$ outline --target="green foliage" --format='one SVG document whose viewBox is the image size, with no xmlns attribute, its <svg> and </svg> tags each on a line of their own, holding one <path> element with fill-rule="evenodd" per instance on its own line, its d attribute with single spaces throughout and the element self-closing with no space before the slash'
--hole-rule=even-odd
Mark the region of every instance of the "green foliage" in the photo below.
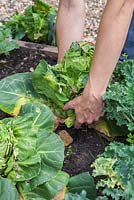
<svg viewBox="0 0 134 200">
<path fill-rule="evenodd" d="M 47 44 L 56 45 L 55 29 L 56 19 L 57 12 L 55 8 L 52 7 L 40 0 L 34 0 L 34 5 L 32 6 L 28 6 L 25 10 L 23 15 L 18 13 L 14 14 L 10 20 L 6 22 L 3 22 L 7 28 L 8 27 L 11 31 L 12 35 L 14 39 L 22 39 L 24 38 L 34 42 L 43 42 Z"/>
<path fill-rule="evenodd" d="M 46 104 L 51 108 L 55 115 L 64 119 L 67 126 L 70 127 L 74 124 L 75 118 L 74 111 L 70 110 L 63 113 L 63 108 L 64 104 L 76 96 L 80 95 L 86 83 L 88 76 L 89 70 L 91 65 L 94 49 L 94 47 L 87 43 L 77 44 L 79 43 L 74 43 L 71 47 L 66 53 L 62 63 L 54 66 L 51 66 L 43 60 L 39 63 L 37 67 L 33 73 L 23 73 L 17 74 L 7 77 L 0 81 L 0 109 L 5 112 L 12 115 L 17 115 L 22 105 L 23 105 L 29 102 L 40 102 Z"/>
<path fill-rule="evenodd" d="M 134 144 L 134 136 L 131 132 L 129 135 L 128 133 L 127 142 L 129 142 L 130 144 Z"/>
<path fill-rule="evenodd" d="M 71 193 L 76 194 L 80 194 L 83 190 L 86 191 L 86 195 L 84 192 L 83 195 L 84 193 L 83 197 L 86 197 L 90 199 L 91 200 L 95 200 L 96 198 L 96 192 L 95 185 L 93 179 L 88 172 L 87 172 L 80 174 L 70 178 L 69 183 L 68 182 L 67 188 L 70 194 Z"/>
<path fill-rule="evenodd" d="M 0 175 L 11 180 L 17 188 L 19 192 L 23 196 L 25 200 L 40 198 L 44 198 L 48 200 L 52 198 L 61 190 L 67 185 L 69 177 L 66 173 L 61 171 L 63 163 L 64 157 L 64 146 L 58 135 L 52 132 L 53 131 L 54 123 L 53 115 L 49 108 L 42 104 L 36 103 L 29 103 L 22 107 L 20 114 L 17 117 L 4 119 L 0 121 Z"/>
<path fill-rule="evenodd" d="M 67 173 L 60 171 L 60 172 L 56 174 L 57 175 L 52 177 L 54 178 L 52 178 L 46 182 L 42 183 L 44 184 L 38 185 L 37 186 L 37 187 L 32 190 L 30 189 L 28 192 L 28 186 L 29 186 L 26 182 L 24 187 L 21 188 L 24 190 L 25 190 L 25 192 L 21 192 L 24 198 L 24 200 L 31 200 L 29 199 L 37 200 L 41 198 L 43 199 L 41 200 L 51 200 L 59 191 L 63 190 L 65 186 L 66 186 L 68 182 L 69 176 Z"/>
<path fill-rule="evenodd" d="M 57 64 L 56 66 L 52 67 L 42 60 L 34 72 L 32 74 L 32 79 L 33 85 L 37 93 L 45 94 L 49 100 L 49 104 L 50 108 L 54 111 L 55 115 L 65 118 L 65 124 L 69 127 L 73 125 L 75 120 L 75 117 L 72 111 L 69 113 L 62 112 L 63 105 L 68 101 L 81 94 L 82 91 L 85 86 L 88 76 L 91 64 L 93 53 L 93 47 L 88 44 L 84 44 L 80 45 L 78 43 L 74 43 L 71 47 L 65 54 L 65 56 L 61 64 Z M 105 105 L 104 109 L 107 120 L 113 120 L 117 126 L 122 127 L 125 131 L 125 133 L 129 131 L 134 131 L 134 89 L 133 85 L 134 79 L 134 60 L 128 60 L 123 62 L 118 63 L 116 69 L 108 87 L 106 94 L 104 97 Z"/>
<path fill-rule="evenodd" d="M 121 143 L 113 142 L 115 143 L 110 143 L 110 145 L 106 147 L 105 152 L 96 159 L 92 166 L 94 168 L 93 172 L 93 176 L 96 177 L 101 176 L 101 177 L 97 184 L 97 188 L 103 188 L 103 194 L 107 196 L 108 197 L 112 196 L 112 199 L 119 200 L 121 199 L 128 200 L 130 199 L 128 197 L 134 195 L 131 191 L 132 186 L 130 187 L 131 181 L 133 184 L 134 170 L 133 166 L 134 160 L 134 156 L 133 158 L 134 150 L 134 145 L 125 145 Z"/>
<path fill-rule="evenodd" d="M 67 195 L 66 193 L 65 200 L 90 200 L 86 197 L 86 193 L 87 192 L 83 191 L 79 194 L 76 193 L 76 194 L 69 193 Z"/>
<path fill-rule="evenodd" d="M 3 200 L 20 200 L 19 195 L 16 188 L 15 187 L 11 181 L 7 179 L 0 177 L 0 199 Z"/>
<path fill-rule="evenodd" d="M 107 200 L 109 199 L 105 196 L 100 197 L 102 196 L 100 196 L 95 199 L 97 200 Z"/>
<path fill-rule="evenodd" d="M 13 41 L 12 38 L 11 30 L 10 29 L 5 27 L 4 25 L 0 24 L 0 54 L 7 54 L 11 51 L 17 48 L 19 48 L 19 47 L 16 42 Z"/>
<path fill-rule="evenodd" d="M 31 73 L 27 72 L 28 73 L 20 73 L 9 76 L 5 78 L 0 81 L 0 109 L 5 112 L 11 115 L 18 115 L 19 112 L 22 105 L 23 105 L 30 102 L 41 102 L 41 103 L 45 102 L 45 96 L 41 95 L 36 93 L 32 85 L 31 80 Z"/>
<path fill-rule="evenodd" d="M 72 145 L 68 146 L 67 151 L 65 157 L 66 155 L 66 158 L 70 157 L 72 154 L 72 146 L 70 146 Z"/>
<path fill-rule="evenodd" d="M 128 183 L 126 187 L 125 193 L 124 197 L 125 195 L 125 200 L 133 200 L 134 198 L 134 190 L 133 192 L 134 186 L 134 181 L 132 178 Z"/>
<path fill-rule="evenodd" d="M 69 127 L 73 125 L 75 120 L 75 116 L 73 111 L 63 112 L 63 108 L 64 104 L 76 96 L 80 95 L 86 83 L 88 76 L 92 60 L 94 49 L 94 47 L 87 43 L 77 44 L 79 43 L 74 43 L 66 53 L 64 58 L 61 64 L 57 64 L 56 66 L 51 66 L 47 64 L 44 60 L 41 61 L 35 70 L 32 74 L 32 81 L 34 88 L 37 93 L 44 94 L 47 98 L 49 107 L 53 110 L 54 114 L 65 119 L 65 124 Z"/>
<path fill-rule="evenodd" d="M 17 190 L 23 198 L 24 200 L 28 200 L 32 199 L 37 200 L 50 200 L 55 197 L 55 195 L 67 187 L 69 193 L 81 193 L 82 189 L 86 191 L 91 200 L 95 199 L 96 192 L 94 183 L 92 177 L 88 173 L 84 173 L 75 177 L 72 177 L 69 181 L 69 176 L 67 173 L 60 171 L 63 165 L 64 157 L 64 147 L 63 143 L 60 138 L 57 134 L 53 133 L 54 123 L 54 118 L 52 113 L 48 107 L 40 103 L 33 102 L 35 103 L 28 103 L 22 106 L 18 116 L 11 118 L 7 118 L 0 121 L 0 177 L 5 177 L 4 181 L 0 180 L 2 191 L 0 189 L 0 199 L 6 200 L 5 195 L 6 188 L 6 184 L 11 184 L 9 185 L 11 192 L 7 197 L 13 200 L 17 200 L 18 195 Z M 29 73 L 25 73 L 20 80 L 20 86 L 24 85 L 22 88 L 20 87 L 20 92 L 25 91 L 25 84 L 23 85 L 24 80 L 28 83 L 30 77 Z M 18 80 L 16 75 L 14 75 L 14 82 Z M 13 86 L 14 92 L 17 92 Z M 12 86 L 13 82 L 9 82 Z M 29 98 L 33 98 L 30 95 L 29 94 Z M 3 82 L 4 85 L 8 82 Z M 13 95 L 11 91 L 9 94 Z M 13 94 L 16 96 L 16 93 Z M 17 189 L 16 191 L 15 186 Z M 18 93 L 19 96 L 19 90 Z"/>
<path fill-rule="evenodd" d="M 87 43 L 78 43 L 76 42 L 71 45 L 70 49 L 66 52 L 62 63 L 52 66 L 43 60 L 39 63 L 37 67 L 33 73 L 26 76 L 30 76 L 29 81 L 24 75 L 20 74 L 16 75 L 17 79 L 16 81 L 13 81 L 14 77 L 7 78 L 0 81 L 0 90 L 1 94 L 0 99 L 0 109 L 10 114 L 16 115 L 19 111 L 20 107 L 24 104 L 30 101 L 39 101 L 46 104 L 51 108 L 55 115 L 63 119 L 68 128 L 74 125 L 75 119 L 75 114 L 73 110 L 69 110 L 63 113 L 63 106 L 70 100 L 80 95 L 81 95 L 87 81 L 90 68 L 94 51 L 94 47 Z M 115 71 L 108 86 L 107 91 L 104 97 L 105 105 L 104 112 L 105 110 L 105 117 L 97 125 L 97 129 L 103 132 L 108 136 L 128 134 L 131 131 L 133 135 L 134 125 L 134 115 L 133 117 L 134 109 L 134 89 L 133 85 L 134 79 L 134 60 L 126 60 L 126 61 L 118 63 Z M 12 98 L 12 102 L 8 101 Z M 32 82 L 30 81 L 32 76 Z"/>
<path fill-rule="evenodd" d="M 134 131 L 134 89 L 133 85 L 134 81 L 134 60 L 126 60 L 126 61 L 118 63 L 112 79 L 110 84 L 109 85 L 105 96 L 104 97 L 105 103 L 105 107 L 104 109 L 107 119 L 114 120 L 112 119 L 116 120 L 117 125 L 120 126 L 125 126 L 127 127 L 129 131 Z"/>
</svg>

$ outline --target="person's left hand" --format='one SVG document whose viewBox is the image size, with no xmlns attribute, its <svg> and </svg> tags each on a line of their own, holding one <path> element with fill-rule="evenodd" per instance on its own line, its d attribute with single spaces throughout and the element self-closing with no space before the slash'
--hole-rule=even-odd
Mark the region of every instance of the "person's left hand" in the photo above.
<svg viewBox="0 0 134 200">
<path fill-rule="evenodd" d="M 101 96 L 99 97 L 96 96 L 92 94 L 88 93 L 83 93 L 81 96 L 77 97 L 65 104 L 64 108 L 63 108 L 64 110 L 73 109 L 75 110 L 76 118 L 75 127 L 78 128 L 84 123 L 90 124 L 95 121 L 98 121 L 99 117 L 103 115 L 102 111 L 103 109 L 103 101 Z"/>
</svg>

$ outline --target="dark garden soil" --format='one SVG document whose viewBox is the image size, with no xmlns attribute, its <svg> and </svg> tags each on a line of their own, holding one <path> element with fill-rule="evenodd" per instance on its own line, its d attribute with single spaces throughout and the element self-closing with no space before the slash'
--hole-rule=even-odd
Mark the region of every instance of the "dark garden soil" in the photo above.
<svg viewBox="0 0 134 200">
<path fill-rule="evenodd" d="M 28 48 L 24 48 L 22 47 L 13 51 L 8 55 L 0 55 L 0 79 L 1 79 L 12 74 L 18 73 L 31 71 L 31 70 L 35 68 L 41 59 L 45 59 L 49 64 L 54 65 L 56 62 L 56 58 L 49 57 L 42 53 L 44 52 L 37 50 L 31 50 Z"/>
<path fill-rule="evenodd" d="M 7 55 L 0 55 L 0 80 L 10 75 L 17 73 L 27 72 L 31 71 L 36 68 L 37 65 L 41 59 L 45 59 L 49 64 L 54 65 L 56 62 L 56 58 L 51 57 L 47 56 L 46 55 L 41 52 L 43 51 L 35 50 L 31 50 L 28 48 L 22 48 L 22 47 L 20 48 L 15 50 L 9 53 L 11 54 Z M 8 116 L 8 115 L 0 111 L 0 119 L 1 119 Z"/>
<path fill-rule="evenodd" d="M 63 125 L 58 126 L 58 130 L 64 130 L 66 129 L 73 139 L 73 143 L 68 147 L 66 149 L 65 154 L 65 158 L 63 170 L 67 172 L 71 175 L 75 175 L 80 173 L 83 172 L 88 171 L 91 173 L 92 170 L 90 166 L 93 161 L 95 160 L 96 156 L 104 151 L 105 146 L 107 146 L 109 142 L 103 137 L 93 129 L 89 129 L 87 126 L 83 126 L 79 129 L 72 128 L 68 129 Z M 9 53 L 11 54 L 6 56 L 4 55 L 0 56 L 0 80 L 3 78 L 12 74 L 30 71 L 35 68 L 41 59 L 45 59 L 47 61 L 52 65 L 56 63 L 56 58 L 49 57 L 45 55 L 45 54 L 38 50 L 32 50 L 25 48 L 21 48 Z M 2 119 L 9 116 L 4 113 L 0 111 L 0 119 Z"/>
<path fill-rule="evenodd" d="M 109 142 L 93 129 L 89 129 L 86 125 L 84 125 L 79 129 L 72 128 L 68 129 L 63 125 L 58 128 L 62 130 L 65 129 L 66 129 L 73 139 L 73 143 L 69 146 L 66 149 L 65 154 L 65 158 L 63 170 L 67 172 L 71 175 L 75 175 L 80 173 L 83 172 L 87 172 L 87 171 L 91 173 L 92 171 L 91 165 L 93 161 L 94 161 L 98 154 L 103 153 L 104 149 L 108 144 Z"/>
</svg>

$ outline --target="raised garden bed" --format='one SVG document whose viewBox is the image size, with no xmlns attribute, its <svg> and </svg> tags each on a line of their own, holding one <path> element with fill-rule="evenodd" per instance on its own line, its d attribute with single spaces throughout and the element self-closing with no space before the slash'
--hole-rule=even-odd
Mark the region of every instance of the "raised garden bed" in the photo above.
<svg viewBox="0 0 134 200">
<path fill-rule="evenodd" d="M 94 129 L 93 128 L 89 128 L 87 125 L 83 125 L 80 129 L 75 129 L 74 127 L 70 128 L 68 128 L 63 124 L 59 124 L 58 128 L 54 131 L 58 134 L 61 131 L 66 130 L 73 139 L 73 142 L 65 148 L 65 153 L 64 164 L 62 170 L 66 172 L 71 176 L 77 175 L 83 172 L 88 172 L 91 174 L 93 169 L 92 168 L 91 164 L 94 162 L 98 155 L 104 152 L 104 148 L 111 142 L 107 140 L 106 141 L 105 137 Z M 39 44 L 37 44 L 26 42 L 21 42 L 21 47 L 18 49 L 13 51 L 8 55 L 1 55 L 0 58 L 0 79 L 2 79 L 10 75 L 23 72 L 29 72 L 34 70 L 41 59 L 45 59 L 49 64 L 54 65 L 56 64 L 57 54 L 57 49 L 52 47 L 46 46 L 45 47 Z M 114 138 L 114 141 L 126 142 L 126 138 L 124 137 L 117 137 L 119 138 Z M 5 112 L 0 111 L 0 119 L 5 119 L 3 118 L 8 117 L 10 116 L 4 113 Z M 98 190 L 98 194 L 101 194 L 101 190 Z M 94 179 L 97 180 L 99 179 Z"/>
<path fill-rule="evenodd" d="M 0 109 L 5 112 L 0 111 L 0 175 L 0 182 L 2 189 L 0 195 L 0 200 L 6 200 L 5 197 L 14 200 L 22 199 L 23 200 L 59 200 L 106 200 L 110 199 L 117 200 L 127 200 L 134 199 L 133 187 L 134 183 L 133 179 L 134 173 L 133 167 L 134 139 L 133 133 L 134 129 L 133 115 L 134 111 L 133 84 L 133 72 L 134 60 L 129 60 L 118 63 L 107 89 L 104 99 L 105 103 L 104 111 L 105 115 L 97 122 L 89 126 L 84 124 L 79 130 L 73 127 L 75 120 L 75 114 L 73 110 L 63 111 L 64 104 L 76 96 L 80 95 L 86 83 L 90 69 L 94 51 L 94 46 L 84 42 L 74 42 L 66 53 L 62 63 L 56 65 L 58 48 L 37 43 L 37 35 L 40 42 L 46 42 L 50 41 L 55 43 L 55 22 L 56 10 L 44 4 L 39 0 L 33 0 L 36 4 L 35 7 L 29 7 L 25 12 L 25 17 L 17 14 L 13 20 L 19 19 L 17 26 L 15 22 L 7 22 L 9 29 L 4 26 L 0 26 L 1 31 L 0 40 L 0 79 Z M 14 28 L 17 31 L 13 38 L 31 40 L 33 42 L 11 40 Z M 7 197 L 6 184 L 11 189 Z M 37 17 L 36 8 L 41 15 Z M 24 25 L 20 19 L 24 19 L 26 24 Z M 127 136 L 127 141 L 133 144 L 129 146 L 126 141 Z M 44 28 L 44 23 L 46 24 L 47 32 Z M 37 18 L 41 23 L 36 24 Z M 35 24 L 31 27 L 28 23 Z M 44 13 L 47 21 L 44 21 Z M 94 181 L 90 174 L 95 177 Z M 47 10 L 51 12 L 46 15 Z M 44 40 L 44 33 L 46 40 Z M 16 48 L 18 49 L 11 51 Z"/>
</svg>

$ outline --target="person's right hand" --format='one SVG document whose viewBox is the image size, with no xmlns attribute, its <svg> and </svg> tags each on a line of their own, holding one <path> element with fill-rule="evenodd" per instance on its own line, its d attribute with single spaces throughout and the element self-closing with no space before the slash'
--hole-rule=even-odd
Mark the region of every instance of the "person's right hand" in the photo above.
<svg viewBox="0 0 134 200">
<path fill-rule="evenodd" d="M 64 109 L 64 110 L 73 109 L 75 110 L 76 118 L 75 127 L 78 128 L 84 123 L 90 124 L 94 122 L 94 121 L 98 121 L 99 117 L 103 115 L 103 101 L 101 96 L 99 97 L 95 96 L 89 92 L 84 91 L 82 95 L 78 97 L 77 97 L 65 104 Z"/>
</svg>

